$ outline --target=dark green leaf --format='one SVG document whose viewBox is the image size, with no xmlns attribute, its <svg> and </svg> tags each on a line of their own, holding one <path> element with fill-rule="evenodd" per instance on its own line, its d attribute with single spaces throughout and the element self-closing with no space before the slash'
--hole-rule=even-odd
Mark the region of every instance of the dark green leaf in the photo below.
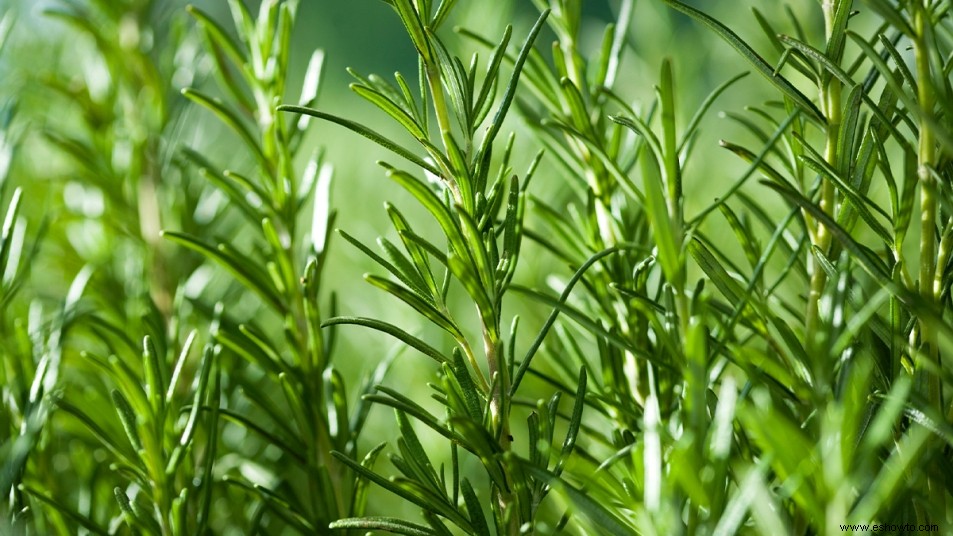
<svg viewBox="0 0 953 536">
<path fill-rule="evenodd" d="M 705 25 L 731 46 L 763 76 L 777 88 L 811 118 L 822 124 L 826 123 L 826 119 L 818 108 L 788 80 L 775 72 L 774 68 L 770 65 L 742 39 L 725 25 L 704 13 L 677 0 L 663 0 L 664 3 Z"/>
</svg>

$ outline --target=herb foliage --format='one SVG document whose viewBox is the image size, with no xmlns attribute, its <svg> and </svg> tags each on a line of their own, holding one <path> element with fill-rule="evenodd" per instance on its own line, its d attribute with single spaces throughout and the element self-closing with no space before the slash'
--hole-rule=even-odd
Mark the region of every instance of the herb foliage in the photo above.
<svg viewBox="0 0 953 536">
<path fill-rule="evenodd" d="M 308 51 L 302 83 L 294 68 L 301 1 L 227 2 L 227 10 L 155 0 L 56 0 L 44 19 L 87 45 L 60 53 L 80 63 L 33 74 L 20 60 L 17 12 L 0 12 L 0 71 L 21 72 L 43 101 L 0 81 L 0 397 L 0 532 L 16 534 L 481 534 L 835 534 L 841 524 L 878 522 L 953 525 L 950 456 L 953 434 L 949 355 L 953 355 L 953 24 L 948 0 L 830 0 L 748 12 L 674 0 L 618 0 L 601 33 L 593 31 L 594 9 L 580 0 L 535 0 L 507 5 L 535 12 L 533 24 L 476 32 L 454 0 L 384 0 L 394 27 L 412 50 L 417 72 L 380 76 L 351 70 L 351 90 L 375 114 L 370 121 L 320 95 L 325 53 Z M 358 156 L 315 150 L 309 130 L 371 140 L 385 155 L 378 172 L 405 193 L 383 208 L 390 226 L 372 246 L 359 230 L 360 210 L 330 202 L 333 167 Z M 677 51 L 670 57 L 645 56 L 632 28 L 650 11 L 731 59 L 731 68 L 699 99 Z M 365 291 L 341 293 L 327 269 L 348 248 L 368 258 Z M 350 351 L 380 334 L 393 348 L 358 381 Z M 382 291 L 403 317 L 357 313 L 365 294 Z M 433 364 L 409 386 L 394 383 L 392 371 Z M 393 429 L 370 427 L 373 411 L 394 414 Z"/>
</svg>

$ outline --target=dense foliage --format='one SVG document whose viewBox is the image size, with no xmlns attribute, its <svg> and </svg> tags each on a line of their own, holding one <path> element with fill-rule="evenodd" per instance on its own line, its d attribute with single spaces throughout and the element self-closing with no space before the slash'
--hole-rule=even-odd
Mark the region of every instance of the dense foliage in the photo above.
<svg viewBox="0 0 953 536">
<path fill-rule="evenodd" d="M 0 7 L 0 312 L 0 533 L 5 534 L 475 534 L 834 534 L 846 523 L 910 524 L 935 531 L 953 528 L 953 75 L 953 19 L 949 0 L 800 0 L 766 9 L 673 0 L 617 0 L 594 8 L 581 0 L 494 1 L 491 10 L 534 15 L 531 23 L 487 29 L 483 7 L 453 0 L 360 0 L 388 10 L 395 40 L 413 51 L 414 72 L 382 76 L 349 70 L 361 108 L 343 106 L 339 90 L 319 98 L 325 53 L 297 50 L 299 0 L 209 2 L 186 6 L 163 0 L 55 0 L 44 4 L 41 26 L 56 32 L 31 42 L 17 31 L 29 3 Z M 325 150 L 310 135 L 316 131 L 376 146 L 383 156 L 373 181 L 350 178 L 365 152 Z M 353 191 L 386 180 L 399 188 L 379 216 Z M 649 38 L 686 47 L 665 52 L 633 31 L 648 10 L 669 22 Z M 352 271 L 334 267 L 353 252 L 365 257 L 366 285 L 354 290 Z M 388 222 L 373 246 L 364 219 Z M 683 66 L 703 46 L 712 65 Z M 332 179 L 351 193 L 332 203 Z"/>
</svg>

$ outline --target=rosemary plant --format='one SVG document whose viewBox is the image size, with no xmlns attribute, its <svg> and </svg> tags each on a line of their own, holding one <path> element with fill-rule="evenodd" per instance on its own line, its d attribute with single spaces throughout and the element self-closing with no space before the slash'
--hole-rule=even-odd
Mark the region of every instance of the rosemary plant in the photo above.
<svg viewBox="0 0 953 536">
<path fill-rule="evenodd" d="M 512 173 L 513 136 L 505 143 L 501 160 L 494 162 L 493 153 L 503 122 L 516 95 L 518 79 L 547 13 L 543 13 L 516 54 L 512 76 L 505 80 L 501 67 L 513 31 L 508 26 L 484 69 L 475 54 L 467 64 L 450 53 L 439 33 L 455 2 L 387 1 L 402 21 L 419 57 L 418 96 L 399 72 L 393 82 L 357 75 L 353 90 L 396 120 L 419 145 L 425 158 L 365 126 L 315 109 L 287 106 L 279 108 L 334 122 L 377 142 L 415 166 L 416 174 L 382 162 L 388 176 L 414 196 L 436 221 L 448 245 L 441 247 L 414 231 L 416 225 L 393 206 L 386 207 L 404 250 L 381 238 L 383 257 L 342 231 L 343 236 L 388 271 L 395 280 L 367 274 L 366 281 L 398 298 L 452 337 L 454 344 L 449 350 L 436 347 L 394 325 L 367 318 L 340 317 L 329 320 L 325 325 L 356 324 L 385 332 L 440 363 L 442 374 L 433 394 L 447 413 L 443 420 L 397 390 L 381 385 L 370 399 L 396 409 L 400 433 L 398 452 L 390 460 L 402 476 L 389 480 L 342 455 L 355 471 L 423 509 L 426 526 L 391 518 L 361 517 L 339 520 L 332 527 L 388 530 L 406 533 L 449 534 L 447 523 L 474 534 L 511 534 L 536 530 L 539 507 L 553 473 L 558 475 L 572 452 L 581 417 L 585 375 L 579 378 L 576 400 L 562 448 L 557 452 L 553 445 L 559 395 L 555 396 L 529 416 L 525 439 L 530 442 L 524 458 L 513 449 L 516 431 L 511 419 L 514 400 L 524 368 L 517 369 L 514 353 L 517 321 L 513 319 L 508 342 L 504 337 L 503 302 L 516 268 L 521 247 L 526 189 L 541 156 L 535 158 L 522 179 Z M 418 421 L 452 442 L 450 474 L 434 466 L 411 422 Z M 471 337 L 447 299 L 456 282 L 478 313 L 478 338 Z M 474 489 L 484 485 L 461 473 L 461 456 L 473 455 L 482 465 L 490 489 L 489 506 L 492 523 Z M 494 99 L 498 85 L 504 88 L 499 104 Z M 437 124 L 430 121 L 431 106 Z"/>
<path fill-rule="evenodd" d="M 532 0 L 505 5 L 536 23 L 488 31 L 454 0 L 385 0 L 381 3 L 417 65 L 416 77 L 351 74 L 351 90 L 386 120 L 364 125 L 332 95 L 319 98 L 324 52 L 296 49 L 305 5 L 297 0 L 180 4 L 171 0 L 56 0 L 44 14 L 53 32 L 28 46 L 59 44 L 52 67 L 35 70 L 20 59 L 19 19 L 1 12 L 0 156 L 0 534 L 620 534 L 835 534 L 877 523 L 948 533 L 953 525 L 949 454 L 953 445 L 953 298 L 953 17 L 947 0 L 744 1 L 744 7 L 675 0 Z M 346 195 L 335 212 L 330 201 L 332 163 L 349 176 L 348 189 L 362 193 L 355 154 L 316 151 L 306 132 L 316 124 L 323 132 L 368 138 L 387 156 L 382 172 L 408 195 L 384 204 L 390 228 L 370 247 Z M 333 225 L 373 268 L 363 279 L 413 317 L 345 316 L 363 308 L 362 292 L 342 292 L 350 272 L 329 272 L 348 252 L 329 249 Z M 355 348 L 367 355 L 369 330 L 383 334 L 393 349 L 357 384 Z M 707 48 L 653 53 L 669 33 Z M 694 78 L 687 56 L 701 54 L 715 83 Z M 394 411 L 396 428 L 367 426 L 370 411 Z M 406 349 L 433 360 L 427 370 L 392 357 Z"/>
<path fill-rule="evenodd" d="M 945 425 L 949 408 L 942 404 L 912 429 L 896 408 L 934 401 L 943 388 L 931 332 L 949 325 L 947 308 L 908 276 L 903 246 L 913 207 L 914 184 L 932 169 L 897 126 L 909 125 L 921 144 L 923 129 L 943 129 L 931 108 L 917 131 L 918 106 L 920 79 L 933 86 L 939 58 L 917 75 L 908 72 L 889 24 L 923 15 L 931 28 L 949 29 L 942 6 L 876 3 L 873 11 L 885 21 L 871 40 L 849 31 L 854 2 L 832 2 L 822 5 L 825 44 L 813 48 L 800 20 L 789 20 L 798 37 L 782 36 L 759 10 L 753 13 L 780 57 L 773 66 L 725 24 L 682 2 L 663 2 L 719 35 L 780 92 L 781 100 L 749 108 L 753 118 L 731 113 L 727 116 L 764 144 L 754 150 L 723 140 L 722 145 L 748 161 L 751 167 L 716 202 L 694 215 L 684 214 L 685 169 L 696 143 L 700 118 L 718 95 L 737 84 L 740 75 L 717 87 L 679 134 L 671 63 L 663 60 L 657 99 L 640 117 L 612 87 L 626 33 L 607 27 L 600 51 L 587 62 L 580 44 L 580 2 L 536 3 L 554 10 L 553 68 L 540 56 L 531 56 L 524 115 L 581 194 L 567 209 L 536 203 L 551 233 L 527 232 L 555 257 L 579 268 L 559 297 L 525 289 L 583 330 L 558 327 L 549 352 L 556 375 L 534 369 L 547 383 L 572 388 L 568 355 L 606 381 L 588 403 L 614 426 L 612 434 L 595 434 L 598 467 L 576 477 L 571 471 L 559 486 L 600 530 L 729 533 L 742 529 L 744 518 L 732 512 L 750 511 L 752 525 L 764 532 L 838 531 L 838 523 L 886 518 L 945 523 L 945 490 L 923 504 L 900 489 L 940 489 L 932 476 L 900 481 L 898 471 L 913 461 L 899 455 L 901 447 L 938 457 L 942 441 L 924 430 Z M 937 263 L 934 236 L 943 233 L 932 219 L 931 181 L 921 179 L 921 208 L 921 281 L 939 281 L 929 267 Z M 757 171 L 791 206 L 785 218 L 775 219 L 747 194 L 742 185 Z M 736 238 L 750 268 L 743 270 L 710 235 L 710 216 L 719 212 Z M 906 162 L 902 194 L 894 181 L 892 144 L 898 144 Z M 893 212 L 888 215 L 872 186 L 879 172 L 888 183 Z M 819 105 L 785 75 L 787 69 L 816 85 Z M 620 27 L 627 27 L 633 3 L 620 4 Z M 574 282 L 582 281 L 586 296 L 568 300 Z M 807 283 L 808 292 L 784 291 L 797 278 Z M 605 499 L 593 504 L 579 495 L 583 487 Z M 913 368 L 923 389 L 919 397 L 910 391 Z M 942 140 L 930 137 L 927 155 L 942 150 Z M 931 31 L 930 55 L 945 48 Z M 862 245 L 870 233 L 884 240 L 879 246 Z M 867 397 L 894 402 L 864 406 Z M 692 285 L 686 278 L 693 271 L 704 276 Z M 843 460 L 832 468 L 824 464 L 833 457 Z M 840 437 L 858 438 L 850 447 Z M 874 252 L 887 247 L 886 259 Z"/>
<path fill-rule="evenodd" d="M 204 12 L 192 7 L 223 89 L 235 100 L 231 108 L 196 90 L 184 90 L 185 96 L 221 116 L 258 157 L 254 179 L 218 169 L 195 150 L 185 150 L 180 159 L 164 134 L 180 125 L 182 107 L 169 81 L 186 82 L 195 75 L 195 39 L 177 22 L 151 29 L 144 24 L 168 5 L 140 1 L 123 6 L 70 4 L 50 12 L 93 37 L 99 58 L 113 81 L 106 94 L 96 94 L 96 70 L 80 89 L 55 79 L 47 83 L 54 91 L 86 104 L 81 133 L 50 129 L 48 139 L 71 155 L 82 171 L 80 183 L 64 189 L 69 204 L 70 187 L 105 197 L 105 222 L 122 222 L 118 229 L 105 229 L 104 242 L 130 256 L 96 256 L 102 251 L 77 238 L 69 244 L 87 262 L 67 296 L 66 307 L 52 318 L 51 345 L 64 343 L 66 326 L 75 332 L 67 349 L 73 362 L 65 396 L 52 392 L 62 349 L 36 346 L 44 357 L 30 396 L 14 405 L 42 416 L 41 399 L 52 394 L 66 427 L 56 437 L 84 445 L 75 454 L 76 481 L 93 482 L 83 502 L 80 489 L 55 480 L 49 465 L 37 467 L 26 480 L 11 472 L 11 485 L 25 481 L 14 494 L 11 511 L 24 518 L 43 505 L 47 506 L 31 525 L 45 532 L 71 533 L 76 525 L 93 533 L 112 533 L 123 520 L 131 531 L 159 534 L 194 534 L 236 526 L 252 532 L 290 527 L 306 532 L 325 530 L 330 521 L 361 509 L 360 488 L 328 454 L 332 448 L 353 454 L 365 411 L 349 417 L 342 379 L 329 363 L 330 344 L 319 331 L 317 295 L 328 220 L 327 194 L 330 169 L 313 160 L 304 181 L 296 180 L 293 160 L 307 122 L 288 124 L 274 116 L 274 105 L 285 89 L 295 3 L 265 2 L 256 21 L 239 1 L 231 5 L 241 44 Z M 227 269 L 277 313 L 288 350 L 276 349 L 255 321 L 233 313 L 228 302 L 210 303 L 196 285 L 209 272 L 198 257 L 170 261 L 181 254 L 160 242 L 159 223 L 212 235 L 202 208 L 216 189 L 253 221 L 262 243 L 274 249 L 273 261 L 259 266 L 238 263 L 228 244 L 215 249 L 183 232 L 165 232 L 168 239 L 191 248 Z M 262 445 L 281 449 L 270 481 L 244 479 L 223 469 L 213 473 L 223 431 L 234 425 L 264 439 Z M 264 373 L 286 394 L 285 404 L 276 403 L 257 386 L 247 389 L 248 378 Z M 213 498 L 219 493 L 259 504 L 254 511 L 212 509 Z M 303 104 L 315 99 L 322 55 L 316 52 L 302 95 Z M 317 190 L 311 239 L 299 230 L 303 209 Z M 245 374 L 222 374 L 221 366 L 243 358 L 254 361 Z M 97 230 L 101 214 L 82 214 L 79 223 Z M 264 414 L 283 426 L 276 430 L 253 421 Z M 11 423 L 22 422 L 25 441 L 34 437 L 24 415 Z M 232 214 L 214 207 L 224 225 L 234 225 Z M 106 457 L 110 464 L 80 463 L 84 452 L 89 460 Z M 123 299 L 107 301 L 116 288 L 127 289 Z M 130 334 L 139 329 L 148 334 L 138 344 Z M 201 360 L 193 349 L 208 340 Z M 286 469 L 288 459 L 306 471 Z M 112 488 L 94 483 L 100 480 L 113 482 Z M 33 505 L 19 497 L 26 491 Z M 193 388 L 183 386 L 191 374 Z M 251 118 L 256 134 L 245 125 Z M 104 404 L 112 410 L 97 413 Z"/>
<path fill-rule="evenodd" d="M 228 372 L 230 408 L 218 411 L 215 405 L 201 407 L 262 438 L 256 451 L 246 451 L 244 455 L 256 459 L 267 446 L 280 451 L 267 471 L 268 478 L 255 478 L 241 465 L 224 473 L 225 494 L 239 501 L 254 501 L 257 505 L 245 529 L 251 532 L 295 529 L 303 533 L 327 533 L 330 521 L 363 513 L 366 497 L 361 480 L 330 455 L 334 451 L 354 458 L 367 412 L 364 403 L 350 409 L 342 375 L 331 362 L 333 340 L 321 331 L 320 279 L 326 260 L 329 227 L 334 218 L 328 204 L 332 168 L 314 154 L 301 177 L 295 167 L 308 119 L 293 121 L 274 109 L 287 93 L 292 29 L 299 2 L 265 1 L 255 19 L 241 0 L 228 2 L 239 40 L 198 7 L 188 7 L 198 23 L 226 102 L 193 88 L 182 90 L 186 97 L 214 114 L 232 130 L 254 161 L 251 174 L 219 169 L 196 150 L 186 150 L 186 158 L 253 226 L 254 233 L 216 244 L 185 232 L 165 231 L 163 236 L 197 252 L 232 275 L 244 291 L 253 293 L 277 324 L 257 310 L 232 312 L 227 305 L 217 304 L 210 337 L 224 352 L 220 359 Z M 317 97 L 324 53 L 313 52 L 299 97 L 300 105 L 312 105 Z M 264 253 L 261 262 L 247 262 L 242 246 Z M 314 213 L 305 219 L 304 210 L 310 200 Z M 373 377 L 378 381 L 386 368 L 385 361 Z M 268 381 L 277 399 L 261 386 Z M 263 427 L 262 418 L 274 423 Z M 367 455 L 371 464 L 376 452 Z"/>
<path fill-rule="evenodd" d="M 39 445 L 71 445 L 69 450 L 48 457 L 36 456 L 22 470 L 15 493 L 16 530 L 66 534 L 78 529 L 103 535 L 124 521 L 129 527 L 158 534 L 184 533 L 187 520 L 197 514 L 186 501 L 192 481 L 180 467 L 192 443 L 196 414 L 183 426 L 177 413 L 185 401 L 204 400 L 210 361 L 206 358 L 202 376 L 206 380 L 193 396 L 180 393 L 176 387 L 195 335 L 181 339 L 177 315 L 172 311 L 175 280 L 159 241 L 161 163 L 166 150 L 162 137 L 174 115 L 164 74 L 176 61 L 162 48 L 151 48 L 154 41 L 173 50 L 181 37 L 172 26 L 149 28 L 144 21 L 157 15 L 155 3 L 131 2 L 120 5 L 62 3 L 49 8 L 46 14 L 65 23 L 76 35 L 93 43 L 91 55 L 84 59 L 87 70 L 79 83 L 52 76 L 44 81 L 49 97 L 65 99 L 82 113 L 76 123 L 52 121 L 43 132 L 46 141 L 70 157 L 71 171 L 59 178 L 66 212 L 57 223 L 68 228 L 67 239 L 51 245 L 64 252 L 61 268 L 68 273 L 81 263 L 70 288 L 51 313 L 39 298 L 31 302 L 29 322 L 17 327 L 31 338 L 22 339 L 15 355 L 36 355 L 36 369 L 23 368 L 20 382 L 32 378 L 28 407 L 41 416 L 52 401 L 56 411 L 43 431 L 23 426 L 24 438 L 39 438 Z M 126 253 L 129 257 L 104 255 L 105 247 Z M 102 86 L 104 72 L 113 84 Z M 171 356 L 181 355 L 173 369 Z"/>
</svg>

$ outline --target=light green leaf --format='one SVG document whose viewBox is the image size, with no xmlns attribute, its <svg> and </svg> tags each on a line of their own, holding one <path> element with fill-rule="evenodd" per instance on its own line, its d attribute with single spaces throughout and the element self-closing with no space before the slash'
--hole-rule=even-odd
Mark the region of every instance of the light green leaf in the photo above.
<svg viewBox="0 0 953 536">
<path fill-rule="evenodd" d="M 395 534 L 400 534 L 410 536 L 439 536 L 439 533 L 428 527 L 408 522 L 400 519 L 388 517 L 359 517 L 357 518 L 347 518 L 335 521 L 330 524 L 328 528 L 335 529 L 351 529 L 367 531 L 372 530 L 377 530 Z"/>
</svg>

